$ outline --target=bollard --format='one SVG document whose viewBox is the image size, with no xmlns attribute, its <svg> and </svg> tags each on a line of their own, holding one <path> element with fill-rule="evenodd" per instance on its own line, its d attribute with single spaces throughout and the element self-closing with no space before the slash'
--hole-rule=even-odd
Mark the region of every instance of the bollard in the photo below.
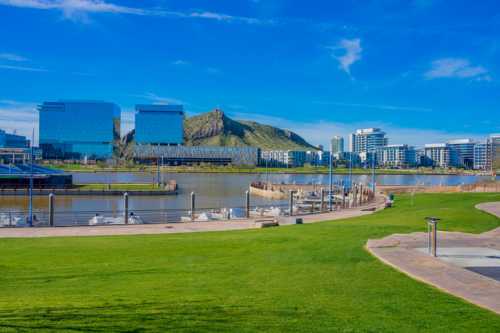
<svg viewBox="0 0 500 333">
<path fill-rule="evenodd" d="M 342 196 L 342 208 L 345 209 L 345 186 L 343 185 L 341 189 L 342 193 L 341 192 Z"/>
<path fill-rule="evenodd" d="M 245 212 L 246 218 L 249 218 L 250 216 L 250 193 L 248 189 L 245 193 Z"/>
<path fill-rule="evenodd" d="M 355 190 L 354 201 L 354 206 L 356 207 L 358 206 L 359 192 L 359 184 L 356 184 Z"/>
<path fill-rule="evenodd" d="M 54 227 L 54 195 L 55 194 L 51 193 L 49 195 L 49 225 L 50 227 Z"/>
<path fill-rule="evenodd" d="M 191 200 L 190 204 L 191 212 L 191 221 L 194 221 L 195 219 L 195 199 L 196 197 L 195 192 L 191 192 Z"/>
<path fill-rule="evenodd" d="M 325 205 L 324 199 L 324 195 L 325 193 L 324 188 L 321 188 L 320 195 L 321 199 L 320 208 L 320 212 L 323 212 L 324 210 L 324 203 Z"/>
<path fill-rule="evenodd" d="M 293 212 L 294 198 L 294 192 L 295 191 L 291 190 L 289 192 L 289 216 L 293 216 Z"/>
<path fill-rule="evenodd" d="M 124 204 L 124 224 L 128 224 L 128 219 L 129 201 L 128 194 L 126 191 L 123 196 Z"/>
<path fill-rule="evenodd" d="M 363 203 L 363 186 L 361 183 L 359 190 L 359 194 L 358 203 L 360 207 Z"/>
<path fill-rule="evenodd" d="M 428 250 L 429 254 L 431 254 L 435 257 L 437 257 L 437 226 L 438 222 L 440 219 L 436 217 L 426 217 L 428 228 Z"/>
<path fill-rule="evenodd" d="M 340 211 L 341 206 L 340 208 L 341 203 L 339 199 L 340 195 L 340 194 L 341 189 L 340 184 L 336 187 L 335 192 L 336 196 L 334 196 L 335 209 L 336 211 Z"/>
</svg>

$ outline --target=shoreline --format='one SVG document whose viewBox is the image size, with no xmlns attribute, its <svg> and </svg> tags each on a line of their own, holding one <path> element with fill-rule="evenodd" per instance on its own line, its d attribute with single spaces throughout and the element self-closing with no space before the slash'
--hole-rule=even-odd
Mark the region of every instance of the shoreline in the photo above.
<svg viewBox="0 0 500 333">
<path fill-rule="evenodd" d="M 185 174 L 262 174 L 301 175 L 329 175 L 329 170 L 312 170 L 294 169 L 282 170 L 284 169 L 266 171 L 261 169 L 209 169 L 171 169 L 162 167 L 161 170 L 162 173 Z M 376 175 L 403 175 L 426 176 L 473 176 L 492 177 L 491 174 L 487 174 L 478 172 L 463 172 L 429 171 L 405 170 L 390 170 L 384 169 L 376 170 Z M 106 168 L 81 168 L 77 169 L 67 168 L 54 168 L 69 173 L 146 173 L 153 174 L 157 173 L 157 168 L 151 168 L 139 169 L 137 168 L 116 168 L 112 169 Z M 351 173 L 346 169 L 333 169 L 333 175 L 348 175 Z M 358 170 L 353 170 L 352 175 L 371 175 L 371 170 Z M 53 168 L 55 166 L 48 166 Z"/>
<path fill-rule="evenodd" d="M 0 239 L 12 238 L 68 237 L 107 236 L 166 234 L 194 233 L 203 232 L 220 232 L 238 230 L 254 230 L 262 228 L 259 224 L 262 219 L 271 219 L 268 217 L 257 218 L 226 220 L 217 220 L 205 222 L 187 222 L 144 224 L 112 225 L 88 226 L 65 226 L 21 228 L 0 228 Z M 319 213 L 305 214 L 282 217 L 278 218 L 280 227 L 296 225 L 295 219 L 300 218 L 304 224 L 315 223 L 345 219 L 368 215 L 378 212 L 385 209 L 385 196 L 379 194 L 374 201 L 355 207 L 342 209 L 338 211 L 327 211 Z"/>
</svg>

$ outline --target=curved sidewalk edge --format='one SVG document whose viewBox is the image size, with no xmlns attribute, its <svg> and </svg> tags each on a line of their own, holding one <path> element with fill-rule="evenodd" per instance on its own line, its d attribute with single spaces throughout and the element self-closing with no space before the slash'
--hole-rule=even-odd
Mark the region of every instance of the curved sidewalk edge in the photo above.
<svg viewBox="0 0 500 333">
<path fill-rule="evenodd" d="M 500 282 L 493 279 L 468 270 L 463 267 L 450 263 L 439 258 L 439 249 L 450 248 L 468 248 L 473 251 L 478 248 L 500 250 L 500 227 L 478 235 L 456 232 L 438 232 L 439 245 L 437 259 L 419 250 L 427 247 L 427 234 L 422 232 L 407 234 L 395 234 L 378 240 L 368 240 L 365 249 L 375 257 L 386 264 L 414 279 L 428 284 L 471 303 L 494 312 L 500 315 Z M 476 205 L 477 208 L 498 216 L 500 211 L 500 202 Z"/>
<path fill-rule="evenodd" d="M 243 219 L 241 220 L 196 222 L 161 224 L 123 225 L 93 226 L 81 226 L 30 228 L 0 228 L 0 238 L 28 238 L 51 237 L 92 236 L 136 235 L 161 234 L 199 232 L 223 231 L 252 229 L 256 228 L 255 219 Z M 285 217 L 280 220 L 280 225 L 289 225 L 294 224 L 295 218 L 302 218 L 304 224 L 335 220 L 357 217 L 369 214 L 384 208 L 385 202 L 385 197 L 379 195 L 374 202 L 360 207 L 346 209 L 339 211 L 290 217 Z"/>
</svg>

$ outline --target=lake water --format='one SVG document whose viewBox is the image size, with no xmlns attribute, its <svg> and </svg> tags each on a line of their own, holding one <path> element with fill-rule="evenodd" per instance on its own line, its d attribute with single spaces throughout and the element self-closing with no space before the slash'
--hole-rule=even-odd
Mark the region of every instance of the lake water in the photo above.
<svg viewBox="0 0 500 333">
<path fill-rule="evenodd" d="M 189 194 L 195 191 L 197 207 L 204 208 L 229 207 L 244 207 L 244 193 L 248 188 L 249 184 L 254 181 L 270 181 L 274 183 L 303 183 L 328 184 L 329 179 L 328 175 L 264 174 L 196 174 L 162 173 L 162 180 L 175 179 L 179 186 L 179 195 L 140 197 L 131 196 L 129 204 L 130 210 L 147 214 L 143 211 L 184 210 L 189 208 Z M 107 212 L 115 214 L 123 209 L 123 201 L 121 197 L 111 196 L 69 196 L 56 198 L 56 211 L 60 214 L 67 214 L 68 220 L 80 214 L 86 218 L 97 212 Z M 376 184 L 389 185 L 413 185 L 417 184 L 434 185 L 453 185 L 474 183 L 489 178 L 484 176 L 432 175 L 376 175 Z M 77 173 L 73 175 L 75 183 L 147 183 L 156 181 L 156 173 L 117 173 Z M 0 211 L 27 211 L 28 201 L 26 197 L 0 197 Z M 34 211 L 47 211 L 48 197 L 34 197 Z M 279 202 L 257 197 L 252 197 L 252 205 L 271 205 Z M 367 183 L 371 181 L 371 175 L 353 175 L 353 182 Z M 348 180 L 348 175 L 334 175 L 334 180 Z"/>
</svg>

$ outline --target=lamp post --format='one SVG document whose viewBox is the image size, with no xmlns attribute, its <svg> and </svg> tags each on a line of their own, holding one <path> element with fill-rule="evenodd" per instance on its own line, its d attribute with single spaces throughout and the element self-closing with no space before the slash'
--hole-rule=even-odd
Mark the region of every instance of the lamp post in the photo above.
<svg viewBox="0 0 500 333">
<path fill-rule="evenodd" d="M 332 211 L 332 206 L 333 184 L 333 156 L 332 152 L 333 148 L 333 143 L 331 143 L 330 146 L 329 165 L 329 211 Z"/>
<path fill-rule="evenodd" d="M 34 132 L 34 129 L 33 127 L 32 135 L 32 139 L 30 145 L 30 171 L 29 192 L 29 212 L 28 223 L 31 228 L 33 225 L 33 173 L 33 155 L 34 151 L 33 150 Z"/>
<path fill-rule="evenodd" d="M 372 191 L 374 194 L 376 189 L 375 186 L 375 157 L 376 155 L 375 150 L 376 149 L 372 150 L 371 163 L 372 161 Z"/>
<path fill-rule="evenodd" d="M 352 159 L 353 155 L 353 151 L 352 150 L 349 154 L 349 179 L 348 183 L 349 188 L 351 187 L 352 183 L 352 163 L 353 163 Z"/>
</svg>

